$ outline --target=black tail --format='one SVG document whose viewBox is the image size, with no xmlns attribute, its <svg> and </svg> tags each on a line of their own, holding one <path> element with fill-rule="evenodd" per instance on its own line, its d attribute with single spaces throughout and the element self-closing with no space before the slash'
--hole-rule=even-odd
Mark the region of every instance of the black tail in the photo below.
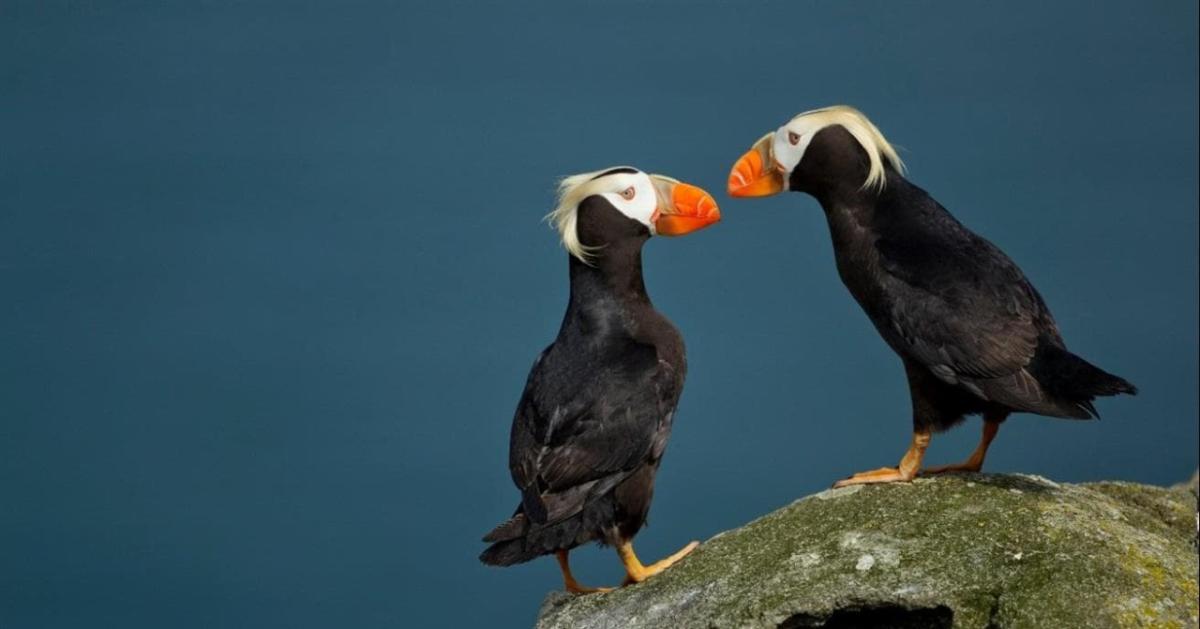
<svg viewBox="0 0 1200 629">
<path fill-rule="evenodd" d="M 482 553 L 479 558 L 485 565 L 507 566 L 531 560 L 539 554 L 529 554 L 525 552 L 525 537 L 529 529 L 528 520 L 519 507 L 514 516 L 497 526 L 482 538 L 484 542 L 495 542 Z"/>
<path fill-rule="evenodd" d="M 1063 348 L 1048 344 L 1041 347 L 1028 369 L 1035 377 L 1045 392 L 1054 398 L 1074 404 L 1094 417 L 1099 419 L 1099 414 L 1091 401 L 1098 397 L 1124 394 L 1137 395 L 1137 387 L 1126 380 L 1105 371 Z"/>
<path fill-rule="evenodd" d="M 495 566 L 508 566 L 529 561 L 539 556 L 540 553 L 530 553 L 526 551 L 523 538 L 495 543 L 488 547 L 479 557 L 480 561 L 485 564 Z"/>
<path fill-rule="evenodd" d="M 598 528 L 594 518 L 587 519 L 588 511 L 581 512 L 562 520 L 547 524 L 532 523 L 520 506 L 513 517 L 497 526 L 482 539 L 486 542 L 494 542 L 478 557 L 483 564 L 498 566 L 507 566 L 530 561 L 540 556 L 553 553 L 561 549 L 569 549 L 597 538 L 595 532 Z M 611 512 L 611 504 L 606 504 L 607 509 Z"/>
</svg>

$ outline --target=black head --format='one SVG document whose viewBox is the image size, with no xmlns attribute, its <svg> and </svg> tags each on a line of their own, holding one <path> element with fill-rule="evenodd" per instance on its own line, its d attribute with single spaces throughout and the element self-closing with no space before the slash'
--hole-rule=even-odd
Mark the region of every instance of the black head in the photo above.
<svg viewBox="0 0 1200 629">
<path fill-rule="evenodd" d="M 887 168 L 902 172 L 903 166 L 895 151 L 874 125 L 859 112 L 849 107 L 835 106 L 802 114 L 760 139 L 735 165 L 730 174 L 728 189 L 731 196 L 740 197 L 770 196 L 786 189 L 820 196 L 831 190 L 853 190 L 880 189 L 886 181 Z"/>
<path fill-rule="evenodd" d="M 638 246 L 652 235 L 682 235 L 705 227 L 719 220 L 719 211 L 713 198 L 700 188 L 658 175 L 650 175 L 631 167 L 618 167 L 566 178 L 561 182 L 558 207 L 549 215 L 560 231 L 564 245 L 572 255 L 584 262 L 597 253 L 628 243 Z"/>
<path fill-rule="evenodd" d="M 595 194 L 584 199 L 577 207 L 576 231 L 579 242 L 586 249 L 596 250 L 627 240 L 640 242 L 648 239 L 652 236 L 649 225 L 627 214 L 617 207 L 606 195 Z"/>
<path fill-rule="evenodd" d="M 870 159 L 865 149 L 843 126 L 835 124 L 816 131 L 799 161 L 787 176 L 787 190 L 808 193 L 815 196 L 828 190 L 843 186 L 858 188 L 866 181 L 870 171 Z"/>
</svg>

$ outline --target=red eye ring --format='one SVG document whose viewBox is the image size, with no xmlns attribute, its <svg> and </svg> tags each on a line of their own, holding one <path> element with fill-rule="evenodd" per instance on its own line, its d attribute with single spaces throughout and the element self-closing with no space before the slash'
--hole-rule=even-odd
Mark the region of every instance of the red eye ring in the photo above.
<svg viewBox="0 0 1200 629">
<path fill-rule="evenodd" d="M 619 194 L 626 200 L 631 200 L 635 197 L 636 193 L 635 187 L 631 186 L 626 189 Z"/>
<path fill-rule="evenodd" d="M 788 140 L 790 144 L 794 146 L 798 144 L 801 138 L 801 135 L 794 132 L 788 131 Z"/>
</svg>

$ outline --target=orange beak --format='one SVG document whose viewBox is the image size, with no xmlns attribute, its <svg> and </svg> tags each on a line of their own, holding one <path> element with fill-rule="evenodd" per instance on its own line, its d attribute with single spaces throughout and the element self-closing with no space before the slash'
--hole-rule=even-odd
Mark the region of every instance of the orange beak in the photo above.
<svg viewBox="0 0 1200 629">
<path fill-rule="evenodd" d="M 653 217 L 656 233 L 665 236 L 679 236 L 702 229 L 720 220 L 720 212 L 713 197 L 701 188 L 665 177 L 653 175 L 659 198 L 659 206 Z"/>
<path fill-rule="evenodd" d="M 784 190 L 783 174 L 776 168 L 769 149 L 773 134 L 769 133 L 761 139 L 735 163 L 730 173 L 727 186 L 728 194 L 733 197 L 760 197 L 771 196 Z"/>
</svg>

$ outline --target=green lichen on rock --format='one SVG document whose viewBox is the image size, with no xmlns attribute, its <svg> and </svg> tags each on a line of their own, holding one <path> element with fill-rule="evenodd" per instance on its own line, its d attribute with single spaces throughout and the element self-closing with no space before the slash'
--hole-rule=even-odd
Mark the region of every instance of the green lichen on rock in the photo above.
<svg viewBox="0 0 1200 629">
<path fill-rule="evenodd" d="M 920 479 L 910 484 L 847 487 L 809 496 L 738 529 L 716 535 L 676 566 L 642 584 L 607 593 L 577 597 L 555 592 L 545 600 L 538 622 L 539 629 L 667 627 L 843 627 L 854 626 L 994 628 L 1025 627 L 1194 627 L 1198 626 L 1196 527 L 1196 493 L 1186 488 L 1162 488 L 1126 483 L 1060 484 L 1035 476 L 972 474 Z"/>
</svg>

